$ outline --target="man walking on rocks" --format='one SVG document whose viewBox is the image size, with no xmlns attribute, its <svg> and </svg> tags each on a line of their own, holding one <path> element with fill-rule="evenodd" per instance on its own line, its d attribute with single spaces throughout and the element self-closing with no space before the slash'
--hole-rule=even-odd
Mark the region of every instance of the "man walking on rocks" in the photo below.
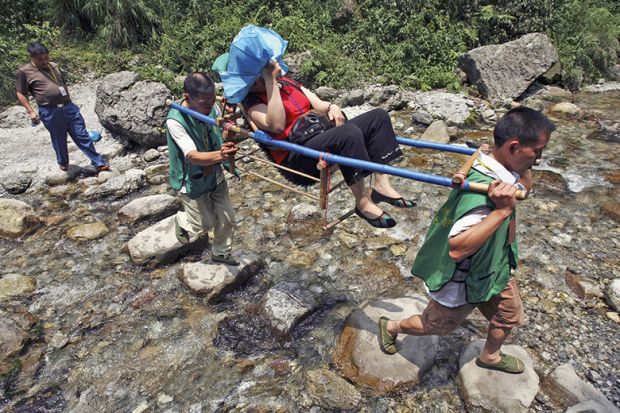
<svg viewBox="0 0 620 413">
<path fill-rule="evenodd" d="M 382 316 L 379 321 L 379 340 L 381 349 L 388 354 L 397 353 L 396 338 L 399 333 L 421 336 L 426 335 L 447 335 L 459 326 L 469 313 L 477 307 L 490 322 L 485 347 L 475 362 L 479 367 L 516 374 L 524 372 L 524 364 L 519 358 L 500 352 L 501 348 L 512 328 L 523 325 L 523 309 L 515 279 L 511 275 L 511 270 L 516 268 L 518 258 L 517 243 L 515 238 L 516 218 L 515 213 L 517 189 L 529 190 L 532 183 L 531 167 L 542 154 L 555 127 L 551 121 L 538 111 L 525 107 L 509 110 L 497 124 L 494 130 L 495 146 L 488 155 L 481 153 L 468 174 L 469 181 L 490 183 L 487 195 L 454 189 L 431 223 L 424 243 L 416 257 L 411 273 L 423 279 L 430 296 L 430 302 L 421 315 L 415 315 L 403 320 L 390 320 Z"/>
<path fill-rule="evenodd" d="M 28 44 L 27 49 L 32 61 L 19 69 L 16 76 L 16 95 L 21 105 L 27 110 L 34 126 L 42 121 L 49 132 L 59 168 L 64 171 L 68 170 L 69 160 L 67 141 L 67 132 L 77 146 L 90 160 L 98 172 L 108 170 L 109 168 L 102 156 L 98 154 L 90 138 L 78 106 L 71 102 L 70 97 L 64 76 L 56 63 L 50 61 L 48 49 L 40 43 L 35 42 Z M 34 111 L 27 97 L 30 93 L 35 99 L 38 106 L 38 114 Z"/>
<path fill-rule="evenodd" d="M 234 231 L 234 211 L 230 200 L 228 188 L 222 168 L 229 156 L 238 150 L 233 142 L 222 143 L 222 136 L 218 127 L 211 126 L 175 109 L 170 109 L 166 120 L 170 168 L 169 177 L 172 188 L 179 191 L 184 207 L 184 211 L 179 211 L 175 218 L 175 234 L 180 243 L 185 244 L 207 232 L 210 228 L 214 228 L 214 236 L 211 261 L 237 266 L 240 262 L 231 255 Z M 215 106 L 215 85 L 212 79 L 202 72 L 194 72 L 186 77 L 184 84 L 184 98 L 180 104 L 193 110 L 212 117 L 218 117 Z"/>
</svg>

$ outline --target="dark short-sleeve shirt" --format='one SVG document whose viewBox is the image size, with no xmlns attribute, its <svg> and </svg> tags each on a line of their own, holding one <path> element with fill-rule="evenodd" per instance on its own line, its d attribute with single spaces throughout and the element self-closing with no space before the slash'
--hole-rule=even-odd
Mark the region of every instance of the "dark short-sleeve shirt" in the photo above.
<svg viewBox="0 0 620 413">
<path fill-rule="evenodd" d="M 42 106 L 53 105 L 70 102 L 70 98 L 64 77 L 56 63 L 51 62 L 48 68 L 39 68 L 31 63 L 26 64 L 17 71 L 16 78 L 16 91 L 26 96 L 30 94 L 34 97 L 38 105 Z M 59 86 L 63 86 L 68 95 L 62 96 Z"/>
</svg>

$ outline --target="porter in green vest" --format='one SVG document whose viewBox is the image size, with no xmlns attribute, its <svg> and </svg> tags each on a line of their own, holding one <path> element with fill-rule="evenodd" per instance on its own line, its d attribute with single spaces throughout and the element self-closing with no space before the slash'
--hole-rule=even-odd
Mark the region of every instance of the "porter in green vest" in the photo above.
<svg viewBox="0 0 620 413">
<path fill-rule="evenodd" d="M 541 156 L 555 127 L 542 113 L 526 107 L 518 107 L 507 112 L 498 122 L 494 130 L 494 146 L 489 155 L 480 154 L 467 178 L 474 182 L 489 183 L 488 194 L 479 194 L 453 190 L 434 217 L 423 245 L 417 254 L 411 273 L 423 279 L 431 299 L 423 312 L 401 320 L 390 320 L 384 316 L 378 320 L 380 348 L 388 355 L 398 352 L 397 335 L 403 333 L 417 336 L 434 335 L 447 335 L 459 326 L 471 311 L 478 308 L 489 321 L 486 344 L 475 362 L 478 367 L 516 374 L 523 372 L 525 367 L 521 360 L 500 350 L 512 328 L 523 325 L 523 309 L 516 282 L 510 273 L 517 265 L 517 245 L 515 237 L 516 178 L 520 178 L 520 183 L 528 192 L 532 183 L 531 168 Z"/>
<path fill-rule="evenodd" d="M 179 191 L 179 196 L 183 204 L 183 210 L 178 212 L 175 218 L 175 235 L 180 243 L 185 244 L 206 236 L 209 230 L 213 228 L 214 236 L 212 243 L 211 260 L 230 265 L 239 265 L 239 261 L 232 255 L 235 217 L 222 167 L 230 155 L 238 151 L 233 142 L 222 142 L 222 137 L 219 130 L 177 110 L 171 108 L 166 121 L 170 168 L 169 177 L 172 188 Z M 215 86 L 212 80 L 202 72 L 196 72 L 188 75 L 184 82 L 184 96 L 183 105 L 202 114 L 215 116 Z"/>
</svg>

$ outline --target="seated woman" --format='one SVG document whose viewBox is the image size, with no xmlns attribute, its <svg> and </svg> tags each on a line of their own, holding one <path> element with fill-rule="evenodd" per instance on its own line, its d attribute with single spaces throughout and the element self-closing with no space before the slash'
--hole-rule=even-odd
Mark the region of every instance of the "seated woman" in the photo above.
<svg viewBox="0 0 620 413">
<path fill-rule="evenodd" d="M 252 121 L 261 129 L 272 134 L 275 139 L 286 140 L 297 120 L 311 110 L 328 116 L 336 125 L 303 143 L 305 147 L 351 158 L 383 164 L 387 164 L 401 157 L 402 153 L 397 143 L 389 115 L 383 109 L 375 109 L 354 118 L 345 123 L 344 115 L 338 106 L 320 99 L 306 88 L 285 77 L 280 77 L 280 66 L 276 61 L 267 65 L 243 102 Z M 344 166 L 339 166 L 345 181 L 355 197 L 355 213 L 374 227 L 389 228 L 396 225 L 396 221 L 375 204 L 382 202 L 387 202 L 398 207 L 409 208 L 414 206 L 415 202 L 405 199 L 391 186 L 388 175 L 376 173 L 374 189 L 368 194 L 364 186 L 364 178 L 371 172 Z M 317 160 L 296 153 L 272 149 L 270 155 L 276 163 L 318 177 L 320 173 L 316 167 Z"/>
</svg>

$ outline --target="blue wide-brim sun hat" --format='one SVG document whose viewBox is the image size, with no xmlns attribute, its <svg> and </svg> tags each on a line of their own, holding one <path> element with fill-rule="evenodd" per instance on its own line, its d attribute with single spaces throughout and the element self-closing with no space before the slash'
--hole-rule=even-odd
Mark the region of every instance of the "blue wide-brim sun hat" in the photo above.
<svg viewBox="0 0 620 413">
<path fill-rule="evenodd" d="M 288 71 L 288 67 L 281 58 L 287 49 L 288 42 L 273 30 L 252 25 L 246 25 L 237 35 L 231 44 L 229 52 L 218 57 L 213 64 L 212 69 L 220 74 L 226 99 L 231 103 L 239 103 L 246 97 L 256 80 L 260 77 L 262 70 L 270 60 L 274 59 L 279 62 L 283 75 Z"/>
</svg>

